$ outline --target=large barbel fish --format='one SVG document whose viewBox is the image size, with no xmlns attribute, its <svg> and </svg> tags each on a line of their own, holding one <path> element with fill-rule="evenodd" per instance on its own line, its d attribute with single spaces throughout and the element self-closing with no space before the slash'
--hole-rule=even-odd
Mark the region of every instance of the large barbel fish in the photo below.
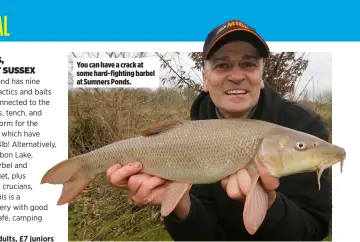
<svg viewBox="0 0 360 242">
<path fill-rule="evenodd" d="M 116 142 L 90 152 L 65 160 L 51 168 L 43 177 L 41 183 L 63 184 L 62 192 L 57 205 L 68 203 L 77 197 L 94 179 L 99 174 L 105 172 L 111 166 L 117 163 L 124 165 L 135 162 L 141 162 L 143 166 L 142 173 L 153 175 L 168 180 L 167 186 L 161 206 L 161 213 L 164 217 L 171 213 L 184 194 L 188 192 L 193 184 L 205 184 L 217 182 L 243 168 L 247 168 L 252 178 L 251 189 L 246 197 L 243 214 L 244 223 L 249 234 L 254 234 L 262 223 L 266 214 L 268 206 L 268 200 L 267 193 L 263 190 L 256 167 L 256 163 L 261 163 L 273 177 L 279 177 L 306 172 L 317 171 L 319 190 L 320 188 L 320 177 L 324 170 L 341 161 L 341 172 L 346 153 L 344 149 L 311 135 L 263 121 L 244 119 L 221 119 L 219 120 L 205 120 L 193 121 L 175 120 L 156 123 L 144 131 L 143 135 Z"/>
</svg>

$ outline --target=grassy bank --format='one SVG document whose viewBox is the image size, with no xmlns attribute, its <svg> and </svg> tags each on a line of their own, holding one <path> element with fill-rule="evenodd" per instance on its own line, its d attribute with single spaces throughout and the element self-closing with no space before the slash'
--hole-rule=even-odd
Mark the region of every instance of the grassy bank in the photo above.
<svg viewBox="0 0 360 242">
<path fill-rule="evenodd" d="M 98 148 L 115 141 L 139 135 L 141 131 L 150 125 L 161 120 L 181 118 L 188 119 L 191 100 L 186 101 L 174 90 L 161 90 L 153 92 L 142 90 L 123 91 L 97 92 L 85 92 L 69 93 L 69 153 L 70 157 Z M 164 227 L 157 207 L 144 207 L 133 204 L 128 200 L 127 193 L 108 184 L 106 177 L 102 174 L 69 206 L 69 240 L 171 240 Z"/>
<path fill-rule="evenodd" d="M 69 157 L 75 156 L 103 146 L 112 142 L 139 135 L 143 129 L 154 123 L 162 120 L 182 118 L 189 119 L 189 112 L 194 96 L 190 94 L 185 99 L 177 92 L 173 90 L 160 90 L 151 92 L 144 90 L 112 90 L 108 92 L 85 91 L 69 92 Z M 113 240 L 171 240 L 163 225 L 158 207 L 138 206 L 129 201 L 126 191 L 122 191 L 108 184 L 105 175 L 101 175 L 73 202 L 69 206 L 69 240 L 95 240 L 100 241 Z M 316 109 L 323 117 L 331 130 L 331 105 L 325 105 Z M 319 104 L 315 104 L 314 108 Z"/>
</svg>

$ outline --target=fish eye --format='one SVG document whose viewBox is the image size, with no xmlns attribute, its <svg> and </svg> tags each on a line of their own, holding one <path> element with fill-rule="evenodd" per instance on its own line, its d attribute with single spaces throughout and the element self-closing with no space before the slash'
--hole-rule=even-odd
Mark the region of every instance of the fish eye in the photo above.
<svg viewBox="0 0 360 242">
<path fill-rule="evenodd" d="M 305 143 L 300 141 L 298 142 L 297 142 L 295 146 L 296 146 L 296 149 L 300 150 L 304 150 L 306 147 Z"/>
</svg>

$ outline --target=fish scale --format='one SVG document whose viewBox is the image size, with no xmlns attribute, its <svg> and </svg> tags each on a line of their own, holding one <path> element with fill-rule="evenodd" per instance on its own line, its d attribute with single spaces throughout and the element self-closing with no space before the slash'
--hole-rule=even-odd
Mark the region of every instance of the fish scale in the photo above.
<svg viewBox="0 0 360 242">
<path fill-rule="evenodd" d="M 273 124 L 261 122 L 253 122 L 234 120 L 208 120 L 192 122 L 187 121 L 182 124 L 173 127 L 158 134 L 147 136 L 140 136 L 111 144 L 82 156 L 84 160 L 84 169 L 90 174 L 97 173 L 106 169 L 111 165 L 117 163 L 124 165 L 137 161 L 141 162 L 143 166 L 143 172 L 149 174 L 176 181 L 192 183 L 212 183 L 232 173 L 235 168 L 238 169 L 245 166 L 253 160 L 257 145 L 265 132 L 275 126 Z"/>
</svg>

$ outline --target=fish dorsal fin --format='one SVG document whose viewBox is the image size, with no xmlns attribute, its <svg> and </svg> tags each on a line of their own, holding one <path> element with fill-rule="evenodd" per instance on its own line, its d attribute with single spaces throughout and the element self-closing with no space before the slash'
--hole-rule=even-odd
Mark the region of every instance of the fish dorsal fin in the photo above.
<svg viewBox="0 0 360 242">
<path fill-rule="evenodd" d="M 154 124 L 149 127 L 150 128 L 145 129 L 142 133 L 143 136 L 149 136 L 154 135 L 169 129 L 177 126 L 184 123 L 184 120 L 170 120 L 166 121 L 162 121 Z"/>
</svg>

